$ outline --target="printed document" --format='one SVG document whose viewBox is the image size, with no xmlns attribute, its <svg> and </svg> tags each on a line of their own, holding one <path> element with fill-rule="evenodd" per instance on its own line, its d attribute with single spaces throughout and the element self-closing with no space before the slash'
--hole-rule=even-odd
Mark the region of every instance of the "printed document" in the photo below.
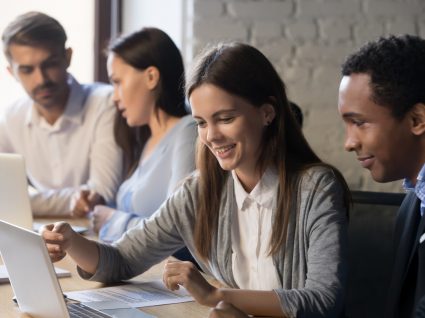
<svg viewBox="0 0 425 318">
<path fill-rule="evenodd" d="M 176 291 L 171 291 L 166 288 L 161 280 L 155 280 L 153 281 L 132 283 L 120 286 L 108 287 L 90 290 L 68 292 L 64 293 L 71 299 L 82 302 L 111 301 L 119 301 L 131 307 L 143 307 L 186 302 L 193 301 L 193 299 L 187 291 L 182 287 Z"/>
</svg>

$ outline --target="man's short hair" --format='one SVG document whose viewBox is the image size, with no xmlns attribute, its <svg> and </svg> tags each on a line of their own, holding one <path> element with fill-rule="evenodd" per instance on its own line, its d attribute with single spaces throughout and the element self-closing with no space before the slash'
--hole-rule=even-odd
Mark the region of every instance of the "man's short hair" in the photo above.
<svg viewBox="0 0 425 318">
<path fill-rule="evenodd" d="M 369 75 L 371 79 L 372 99 L 377 104 L 391 108 L 393 115 L 397 118 L 403 118 L 406 113 L 417 103 L 425 103 L 425 40 L 419 37 L 410 35 L 397 36 L 381 37 L 377 41 L 368 43 L 362 47 L 356 52 L 350 55 L 342 65 L 342 76 L 348 76 L 354 73 L 364 73 Z"/>
<path fill-rule="evenodd" d="M 61 24 L 55 19 L 43 13 L 31 11 L 18 16 L 5 29 L 2 36 L 3 47 L 4 53 L 9 60 L 11 58 L 9 50 L 10 45 L 14 44 L 32 46 L 48 46 L 63 47 L 65 50 L 65 43 L 67 39 L 67 36 L 65 31 Z"/>
</svg>

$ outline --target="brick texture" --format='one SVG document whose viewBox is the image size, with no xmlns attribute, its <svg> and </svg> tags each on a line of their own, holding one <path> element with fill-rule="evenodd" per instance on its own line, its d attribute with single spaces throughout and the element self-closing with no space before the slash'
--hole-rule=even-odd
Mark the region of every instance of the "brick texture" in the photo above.
<svg viewBox="0 0 425 318">
<path fill-rule="evenodd" d="M 337 97 L 340 78 L 340 65 L 348 54 L 367 41 L 373 40 L 383 35 L 408 33 L 425 37 L 425 0 L 193 0 L 193 17 L 189 17 L 193 32 L 186 41 L 196 55 L 206 44 L 232 40 L 242 41 L 257 47 L 271 60 L 287 85 L 288 97 L 298 103 L 303 110 L 305 118 L 304 132 L 309 142 L 322 159 L 340 168 L 351 188 L 372 191 L 400 191 L 400 182 L 385 184 L 378 184 L 371 179 L 369 172 L 361 169 L 354 155 L 343 151 L 344 129 L 337 111 Z"/>
</svg>

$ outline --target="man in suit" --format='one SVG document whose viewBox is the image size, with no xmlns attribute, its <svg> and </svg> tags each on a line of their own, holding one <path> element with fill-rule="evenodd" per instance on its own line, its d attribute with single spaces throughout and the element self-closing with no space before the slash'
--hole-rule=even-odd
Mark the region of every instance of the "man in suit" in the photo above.
<svg viewBox="0 0 425 318">
<path fill-rule="evenodd" d="M 405 35 L 383 38 L 365 45 L 358 51 L 349 56 L 342 66 L 342 78 L 339 90 L 338 108 L 346 129 L 345 150 L 355 152 L 361 165 L 369 171 L 376 182 L 387 182 L 403 179 L 405 188 L 408 192 L 397 217 L 395 233 L 395 260 L 391 285 L 389 292 L 387 317 L 414 317 L 416 307 L 418 312 L 425 307 L 420 300 L 425 294 L 425 219 L 424 215 L 425 206 L 425 40 L 418 37 Z"/>
</svg>

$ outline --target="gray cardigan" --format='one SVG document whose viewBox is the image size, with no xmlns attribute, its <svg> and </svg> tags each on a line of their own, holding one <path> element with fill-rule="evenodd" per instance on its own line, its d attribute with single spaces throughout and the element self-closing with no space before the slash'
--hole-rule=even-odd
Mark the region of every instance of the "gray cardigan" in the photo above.
<svg viewBox="0 0 425 318">
<path fill-rule="evenodd" d="M 347 266 L 347 215 L 343 202 L 343 191 L 332 170 L 324 167 L 309 168 L 303 176 L 299 187 L 300 209 L 298 213 L 294 214 L 289 224 L 285 256 L 283 250 L 273 257 L 274 262 L 281 282 L 281 289 L 275 290 L 279 297 L 282 309 L 289 317 L 338 317 L 343 311 Z M 99 243 L 100 257 L 98 268 L 93 276 L 78 269 L 82 277 L 96 281 L 114 282 L 131 278 L 145 271 L 186 245 L 204 271 L 234 288 L 238 288 L 232 273 L 231 226 L 231 216 L 237 209 L 234 193 L 234 185 L 232 177 L 227 178 L 220 206 L 218 225 L 218 231 L 213 243 L 210 259 L 207 263 L 196 257 L 193 239 L 193 226 L 195 219 L 198 177 L 195 175 L 188 178 L 178 191 L 167 200 L 154 215 L 126 233 L 113 246 Z"/>
</svg>

